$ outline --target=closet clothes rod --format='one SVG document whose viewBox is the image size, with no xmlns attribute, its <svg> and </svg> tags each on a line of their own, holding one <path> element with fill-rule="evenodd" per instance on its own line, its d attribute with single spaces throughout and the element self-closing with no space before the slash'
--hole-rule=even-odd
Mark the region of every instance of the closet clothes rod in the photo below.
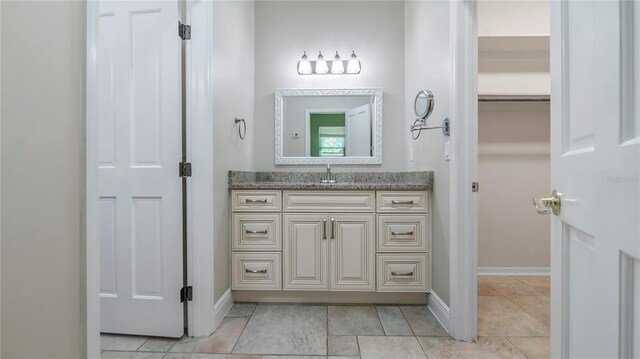
<svg viewBox="0 0 640 359">
<path fill-rule="evenodd" d="M 478 101 L 481 102 L 550 102 L 550 95 L 478 95 Z"/>
</svg>

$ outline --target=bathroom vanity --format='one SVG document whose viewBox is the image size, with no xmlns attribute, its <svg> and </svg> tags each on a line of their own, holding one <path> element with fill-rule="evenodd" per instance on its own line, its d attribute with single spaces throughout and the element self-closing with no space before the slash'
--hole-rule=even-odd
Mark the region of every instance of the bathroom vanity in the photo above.
<svg viewBox="0 0 640 359">
<path fill-rule="evenodd" d="M 427 293 L 430 289 L 431 270 L 430 266 L 431 230 L 430 197 L 433 172 L 368 172 L 336 173 L 337 183 L 321 183 L 323 172 L 242 172 L 230 171 L 229 176 L 231 223 L 231 286 L 233 291 L 279 291 Z"/>
</svg>

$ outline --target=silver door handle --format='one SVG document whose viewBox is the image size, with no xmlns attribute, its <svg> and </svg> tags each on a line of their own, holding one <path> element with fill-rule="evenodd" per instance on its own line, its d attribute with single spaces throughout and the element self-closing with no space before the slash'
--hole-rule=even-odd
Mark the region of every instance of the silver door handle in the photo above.
<svg viewBox="0 0 640 359">
<path fill-rule="evenodd" d="M 399 200 L 393 200 L 392 199 L 391 204 L 402 205 L 412 205 L 414 204 L 414 200 L 401 201 Z"/>
<path fill-rule="evenodd" d="M 412 236 L 414 235 L 414 231 L 404 232 L 400 232 L 392 231 L 391 234 L 393 236 Z"/>
<path fill-rule="evenodd" d="M 245 203 L 267 203 L 267 199 L 245 199 Z"/>
<path fill-rule="evenodd" d="M 331 218 L 331 239 L 335 239 L 335 225 L 336 221 L 335 218 Z"/>
<path fill-rule="evenodd" d="M 245 230 L 246 234 L 267 234 L 268 232 L 268 230 Z"/>
<path fill-rule="evenodd" d="M 324 240 L 328 239 L 326 237 L 326 229 L 327 219 L 322 219 L 323 224 L 322 225 L 322 239 Z"/>
<path fill-rule="evenodd" d="M 413 271 L 407 272 L 393 272 L 392 270 L 391 275 L 394 276 L 413 276 L 414 274 L 414 272 Z"/>
<path fill-rule="evenodd" d="M 551 213 L 555 215 L 559 215 L 561 211 L 561 201 L 562 193 L 560 193 L 556 190 L 553 190 L 551 198 L 545 198 L 537 197 L 533 199 L 533 203 L 535 207 L 538 214 L 547 215 Z"/>
<path fill-rule="evenodd" d="M 265 274 L 267 273 L 267 269 L 258 270 L 250 269 L 245 269 L 246 274 L 247 273 L 260 274 Z"/>
</svg>

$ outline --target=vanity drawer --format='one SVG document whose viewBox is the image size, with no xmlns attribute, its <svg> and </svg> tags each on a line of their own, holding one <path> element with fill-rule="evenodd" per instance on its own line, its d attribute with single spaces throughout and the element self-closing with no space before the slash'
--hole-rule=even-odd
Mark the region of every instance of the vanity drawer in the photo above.
<svg viewBox="0 0 640 359">
<path fill-rule="evenodd" d="M 427 191 L 396 192 L 391 191 L 387 192 L 377 192 L 377 212 L 427 212 L 428 205 L 427 204 Z"/>
<path fill-rule="evenodd" d="M 426 292 L 428 288 L 427 261 L 427 254 L 401 254 L 377 254 L 377 292 Z"/>
<path fill-rule="evenodd" d="M 378 231 L 377 242 L 377 250 L 381 252 L 410 252 L 421 251 L 423 252 L 428 250 L 427 229 L 427 215 L 377 215 L 377 227 Z"/>
<path fill-rule="evenodd" d="M 233 253 L 232 276 L 232 289 L 237 290 L 268 290 L 281 289 L 281 258 L 280 253 Z"/>
<path fill-rule="evenodd" d="M 233 214 L 232 219 L 232 251 L 239 251 L 250 250 L 253 251 L 277 251 L 281 250 L 281 214 L 255 214 Z"/>
<path fill-rule="evenodd" d="M 371 191 L 359 191 L 355 192 L 339 191 L 284 191 L 284 210 L 291 212 L 375 212 L 375 193 Z"/>
<path fill-rule="evenodd" d="M 281 191 L 264 191 L 260 190 L 242 191 L 234 190 L 231 195 L 232 205 L 232 211 L 242 212 L 240 211 L 249 212 L 271 211 L 276 212 L 281 210 L 282 202 Z"/>
</svg>

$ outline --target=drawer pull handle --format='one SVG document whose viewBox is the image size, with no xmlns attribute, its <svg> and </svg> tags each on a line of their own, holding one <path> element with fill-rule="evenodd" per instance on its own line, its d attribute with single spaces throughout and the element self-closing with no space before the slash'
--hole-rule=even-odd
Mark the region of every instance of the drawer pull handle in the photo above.
<svg viewBox="0 0 640 359">
<path fill-rule="evenodd" d="M 412 236 L 414 235 L 414 231 L 404 232 L 400 232 L 392 231 L 391 234 L 393 236 Z"/>
<path fill-rule="evenodd" d="M 246 234 L 267 234 L 268 232 L 268 230 L 245 230 Z"/>
<path fill-rule="evenodd" d="M 414 200 L 401 201 L 399 200 L 392 200 L 391 203 L 393 205 L 412 205 L 414 204 Z"/>
<path fill-rule="evenodd" d="M 245 199 L 245 203 L 267 203 L 267 199 Z"/>
<path fill-rule="evenodd" d="M 392 270 L 391 274 L 392 276 L 396 276 L 400 277 L 400 276 L 404 277 L 409 276 L 413 276 L 414 274 L 414 272 L 413 271 L 407 272 L 393 272 Z"/>
<path fill-rule="evenodd" d="M 267 273 L 267 269 L 258 270 L 250 269 L 245 269 L 246 274 L 247 273 L 260 274 L 265 274 Z"/>
</svg>

